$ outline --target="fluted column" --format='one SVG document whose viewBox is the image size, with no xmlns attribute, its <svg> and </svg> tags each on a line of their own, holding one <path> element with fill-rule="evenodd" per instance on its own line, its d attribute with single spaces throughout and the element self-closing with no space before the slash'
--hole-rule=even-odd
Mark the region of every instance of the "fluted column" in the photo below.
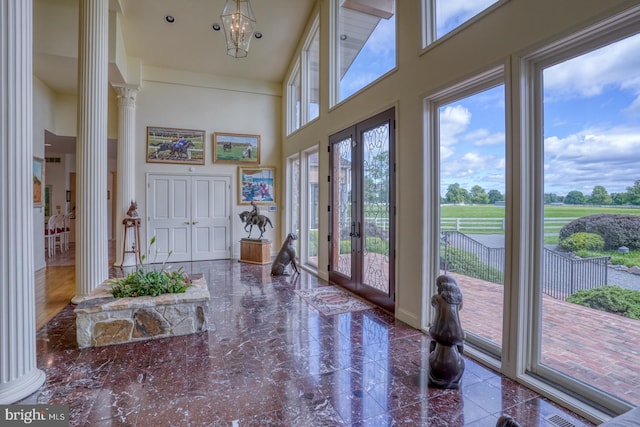
<svg viewBox="0 0 640 427">
<path fill-rule="evenodd" d="M 119 120 L 117 160 L 118 169 L 117 174 L 116 223 L 116 256 L 114 266 L 136 266 L 136 259 L 134 253 L 127 253 L 123 260 L 123 242 L 124 234 L 122 221 L 132 201 L 136 201 L 135 191 L 135 102 L 139 87 L 135 85 L 123 85 L 116 84 L 112 85 L 116 91 L 118 100 Z M 130 249 L 134 243 L 133 233 L 129 232 L 125 246 Z"/>
<path fill-rule="evenodd" d="M 32 0 L 3 0 L 0 5 L 0 110 L 0 206 L 0 404 L 13 403 L 33 393 L 44 383 L 45 374 L 36 367 L 35 322 L 33 207 L 33 122 L 32 25 L 33 5 Z"/>
<path fill-rule="evenodd" d="M 107 128 L 108 106 L 108 0 L 79 0 L 78 96 L 78 110 L 76 156 L 76 178 L 77 198 L 76 221 L 76 294 L 71 302 L 76 303 L 81 301 L 108 277 L 107 195 Z"/>
</svg>

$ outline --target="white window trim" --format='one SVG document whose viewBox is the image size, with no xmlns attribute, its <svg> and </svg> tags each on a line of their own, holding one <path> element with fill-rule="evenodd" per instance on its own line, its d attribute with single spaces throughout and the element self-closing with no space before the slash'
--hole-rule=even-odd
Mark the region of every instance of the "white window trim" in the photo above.
<svg viewBox="0 0 640 427">
<path fill-rule="evenodd" d="M 286 111 L 287 123 L 287 135 L 291 134 L 301 127 L 300 126 L 296 119 L 296 113 L 295 104 L 298 93 L 294 93 L 294 88 L 298 87 L 293 83 L 300 72 L 300 61 L 299 57 L 294 65 L 287 81 Z M 302 113 L 302 99 L 300 99 L 301 106 L 300 107 Z"/>
<path fill-rule="evenodd" d="M 522 383 L 556 401 L 560 401 L 574 411 L 588 418 L 602 420 L 608 416 L 584 401 L 584 397 L 613 413 L 624 413 L 630 406 L 558 372 L 540 365 L 540 358 L 537 350 L 540 346 L 540 280 L 543 244 L 541 240 L 543 209 L 542 191 L 544 183 L 543 167 L 544 163 L 542 124 L 543 96 L 542 72 L 546 68 L 640 32 L 640 7 L 635 7 L 565 37 L 535 51 L 523 54 L 514 60 L 514 76 L 520 76 L 519 85 L 514 86 L 514 103 L 520 106 L 521 117 L 514 117 L 514 135 L 518 142 L 520 153 L 519 161 L 523 168 L 519 202 L 521 215 L 514 217 L 516 234 L 512 238 L 520 244 L 512 249 L 518 254 L 514 261 L 520 292 L 518 311 L 522 313 L 518 336 L 519 345 L 512 345 L 512 356 L 519 361 L 515 373 Z M 579 400 L 574 393 L 583 398 Z M 556 386 L 551 385 L 548 381 L 552 381 Z"/>
<path fill-rule="evenodd" d="M 301 193 L 300 224 L 301 230 L 310 230 L 309 217 L 312 201 L 309 192 L 309 157 L 317 153 L 320 161 L 319 150 L 319 145 L 316 145 L 302 152 L 300 165 L 301 169 L 300 173 Z M 299 236 L 301 252 L 301 264 L 317 274 L 318 264 L 309 262 L 309 241 L 307 233 L 300 233 L 305 235 Z M 318 237 L 318 247 L 319 245 L 319 235 Z M 316 213 L 319 215 L 319 211 Z"/>
<path fill-rule="evenodd" d="M 316 36 L 320 37 L 319 30 L 320 16 L 317 14 L 306 38 L 301 54 L 301 62 L 302 66 L 301 71 L 301 103 L 301 127 L 320 116 L 310 120 L 309 104 L 310 98 L 310 89 L 312 85 L 309 60 L 309 52 L 311 44 Z M 319 86 L 319 80 L 316 84 Z M 318 77 L 320 74 L 318 70 Z"/>
</svg>

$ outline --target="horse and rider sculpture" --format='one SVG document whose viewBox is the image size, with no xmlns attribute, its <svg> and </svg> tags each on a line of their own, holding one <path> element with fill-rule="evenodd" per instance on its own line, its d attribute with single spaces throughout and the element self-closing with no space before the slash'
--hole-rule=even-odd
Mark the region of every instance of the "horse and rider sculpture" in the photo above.
<svg viewBox="0 0 640 427">
<path fill-rule="evenodd" d="M 269 218 L 265 215 L 259 214 L 258 209 L 254 202 L 252 200 L 251 204 L 253 207 L 252 211 L 244 211 L 239 214 L 240 219 L 245 223 L 244 229 L 249 233 L 247 238 L 251 238 L 251 232 L 254 225 L 257 226 L 260 231 L 260 235 L 257 240 L 261 239 L 266 230 L 266 226 L 269 225 L 273 228 L 273 226 Z"/>
</svg>

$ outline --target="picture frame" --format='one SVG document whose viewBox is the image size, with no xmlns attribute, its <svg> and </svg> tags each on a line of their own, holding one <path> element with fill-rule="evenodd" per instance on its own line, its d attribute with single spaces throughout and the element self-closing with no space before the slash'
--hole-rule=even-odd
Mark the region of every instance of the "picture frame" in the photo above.
<svg viewBox="0 0 640 427">
<path fill-rule="evenodd" d="M 44 204 L 44 173 L 45 163 L 43 158 L 33 157 L 33 207 L 42 207 Z"/>
<path fill-rule="evenodd" d="M 264 205 L 269 204 L 274 204 L 276 199 L 275 174 L 275 167 L 246 167 L 242 166 L 238 168 L 238 205 L 251 204 L 251 202 Z"/>
<path fill-rule="evenodd" d="M 196 130 L 147 126 L 146 163 L 165 163 L 180 164 L 205 165 L 205 130 Z"/>
<path fill-rule="evenodd" d="M 256 164 L 260 164 L 260 135 L 242 134 L 214 132 L 213 137 L 213 162 L 216 163 Z"/>
</svg>

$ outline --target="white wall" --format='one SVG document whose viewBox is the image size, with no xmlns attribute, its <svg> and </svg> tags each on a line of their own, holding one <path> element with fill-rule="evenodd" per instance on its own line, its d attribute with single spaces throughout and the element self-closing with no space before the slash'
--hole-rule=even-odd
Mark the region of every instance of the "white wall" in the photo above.
<svg viewBox="0 0 640 427">
<path fill-rule="evenodd" d="M 428 193 L 428 174 L 423 147 L 423 97 L 498 63 L 509 63 L 512 56 L 559 36 L 569 33 L 632 5 L 638 1 L 618 0 L 603 1 L 595 0 L 510 0 L 464 29 L 442 39 L 427 49 L 422 50 L 421 33 L 421 1 L 397 0 L 398 56 L 398 69 L 377 83 L 332 109 L 328 105 L 329 69 L 329 15 L 330 1 L 318 1 L 321 13 L 320 80 L 320 118 L 283 140 L 282 162 L 292 154 L 310 147 L 321 141 L 320 153 L 325 152 L 330 135 L 392 106 L 396 106 L 397 178 L 397 227 L 396 308 L 398 317 L 418 329 L 425 324 L 427 295 L 424 290 L 431 286 L 436 277 L 427 277 L 425 260 L 432 255 L 425 252 L 423 239 L 414 237 L 424 235 L 423 195 Z M 319 259 L 319 275 L 327 279 L 328 251 L 328 217 L 320 214 Z M 328 176 L 328 156 L 320 156 L 320 177 Z M 320 206 L 328 205 L 328 186 L 320 186 Z"/>
<path fill-rule="evenodd" d="M 33 139 L 33 156 L 44 159 L 45 155 L 44 144 L 45 130 L 53 127 L 54 118 L 53 116 L 55 100 L 55 94 L 45 85 L 38 79 L 34 77 L 33 88 Z M 44 243 L 44 207 L 33 208 L 34 234 L 34 268 L 37 270 L 46 267 Z M 48 185 L 48 171 L 45 163 L 44 185 Z"/>
<path fill-rule="evenodd" d="M 213 132 L 220 132 L 252 134 L 261 135 L 260 166 L 276 166 L 276 202 L 279 212 L 285 204 L 281 194 L 283 170 L 280 163 L 281 121 L 281 90 L 280 86 L 164 69 L 144 67 L 143 84 L 136 100 L 136 196 L 141 217 L 146 218 L 146 174 L 150 172 L 161 173 L 227 175 L 232 177 L 232 227 L 233 257 L 239 257 L 239 240 L 247 235 L 237 214 L 251 207 L 237 204 L 237 164 L 213 164 Z M 146 126 L 154 126 L 202 130 L 206 131 L 205 162 L 203 166 L 146 163 Z M 275 229 L 268 228 L 264 237 L 273 240 L 272 252 L 279 250 L 279 232 L 278 213 L 261 212 L 271 218 Z M 143 224 L 143 241 L 146 241 L 146 223 Z"/>
</svg>

